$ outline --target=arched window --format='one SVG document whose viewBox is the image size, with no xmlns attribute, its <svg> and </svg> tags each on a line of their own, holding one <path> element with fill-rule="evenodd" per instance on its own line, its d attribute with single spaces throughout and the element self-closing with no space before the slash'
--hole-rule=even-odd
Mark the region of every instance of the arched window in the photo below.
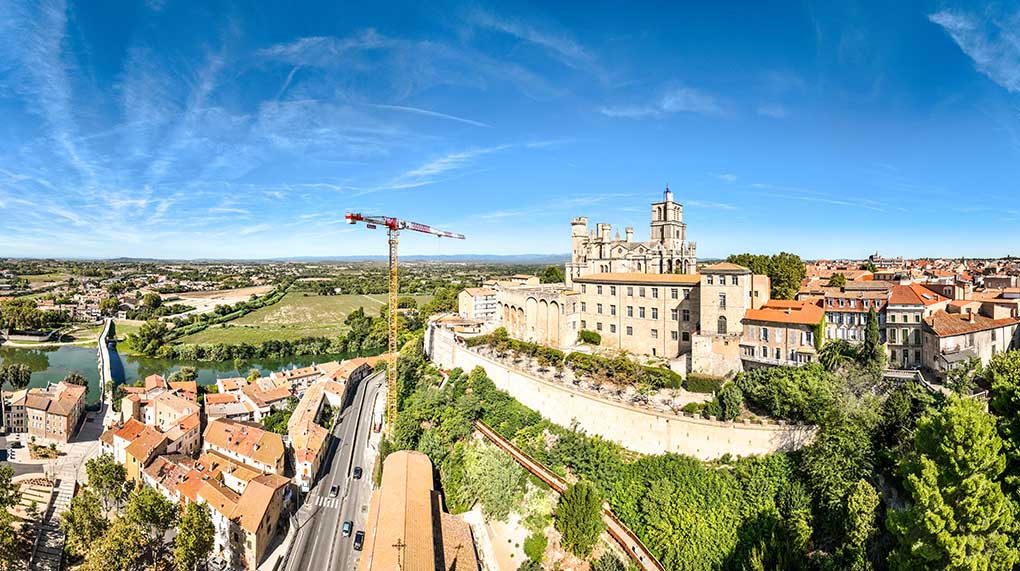
<svg viewBox="0 0 1020 571">
<path fill-rule="evenodd" d="M 718 334 L 722 335 L 727 334 L 727 320 L 725 316 L 720 316 L 718 319 L 717 330 L 718 328 Z"/>
</svg>

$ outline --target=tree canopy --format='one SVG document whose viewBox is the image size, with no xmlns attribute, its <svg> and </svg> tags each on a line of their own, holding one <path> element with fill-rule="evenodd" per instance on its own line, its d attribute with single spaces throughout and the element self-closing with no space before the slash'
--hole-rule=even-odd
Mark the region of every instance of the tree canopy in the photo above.
<svg viewBox="0 0 1020 571">
<path fill-rule="evenodd" d="M 770 279 L 771 285 L 771 297 L 775 299 L 793 299 L 806 275 L 806 268 L 800 257 L 792 253 L 782 252 L 775 255 L 766 255 L 745 253 L 730 255 L 725 261 L 747 267 L 755 274 L 767 275 Z"/>
<path fill-rule="evenodd" d="M 943 410 L 931 414 L 920 420 L 914 441 L 916 453 L 901 466 L 906 475 L 905 484 L 912 503 L 907 509 L 891 512 L 889 519 L 889 528 L 900 544 L 890 559 L 892 569 L 915 570 L 958 569 L 1011 570 L 1019 558 L 1015 532 L 1015 507 L 1003 491 L 998 480 L 1006 465 L 1001 440 L 996 432 L 995 419 L 984 411 L 979 401 L 951 396 Z"/>
<path fill-rule="evenodd" d="M 563 273 L 558 266 L 550 265 L 545 269 L 540 277 L 540 282 L 544 284 L 549 283 L 564 283 L 565 278 Z"/>
<path fill-rule="evenodd" d="M 560 497 L 555 510 L 555 527 L 561 533 L 563 546 L 579 557 L 588 557 L 606 526 L 602 517 L 602 495 L 594 485 L 587 481 L 582 480 L 574 484 L 569 485 Z"/>
</svg>

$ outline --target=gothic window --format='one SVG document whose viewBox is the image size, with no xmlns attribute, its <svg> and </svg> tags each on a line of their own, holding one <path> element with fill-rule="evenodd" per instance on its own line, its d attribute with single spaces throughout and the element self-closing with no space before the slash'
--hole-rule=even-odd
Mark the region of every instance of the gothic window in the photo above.
<svg viewBox="0 0 1020 571">
<path fill-rule="evenodd" d="M 718 334 L 722 335 L 727 334 L 727 321 L 725 316 L 721 316 L 718 318 L 717 329 Z"/>
</svg>

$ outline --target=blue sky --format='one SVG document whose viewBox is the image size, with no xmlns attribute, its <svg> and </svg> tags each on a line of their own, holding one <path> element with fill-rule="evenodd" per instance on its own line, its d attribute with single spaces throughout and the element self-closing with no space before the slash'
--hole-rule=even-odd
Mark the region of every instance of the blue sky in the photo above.
<svg viewBox="0 0 1020 571">
<path fill-rule="evenodd" d="M 468 234 L 464 243 L 408 234 L 401 242 L 404 254 L 569 252 L 569 219 L 582 215 L 648 236 L 649 205 L 668 183 L 684 206 L 688 230 L 702 257 L 787 250 L 809 257 L 865 256 L 876 249 L 891 255 L 992 256 L 1020 252 L 1020 8 L 1015 3 L 829 2 L 665 3 L 428 3 L 100 1 L 74 3 L 6 0 L 0 7 L 0 256 L 272 257 L 385 253 L 384 235 L 342 224 L 345 210 L 394 215 Z"/>
</svg>

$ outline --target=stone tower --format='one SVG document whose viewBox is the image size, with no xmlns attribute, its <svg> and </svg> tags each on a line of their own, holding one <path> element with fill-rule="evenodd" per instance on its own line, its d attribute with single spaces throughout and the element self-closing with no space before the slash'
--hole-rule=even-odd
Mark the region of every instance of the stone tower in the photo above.
<svg viewBox="0 0 1020 571">
<path fill-rule="evenodd" d="M 664 248 L 669 251 L 680 251 L 686 240 L 686 226 L 682 220 L 683 208 L 681 204 L 675 202 L 671 191 L 667 185 L 664 195 L 663 202 L 652 203 L 651 230 L 650 238 L 653 242 L 657 241 L 663 244 Z"/>
</svg>

